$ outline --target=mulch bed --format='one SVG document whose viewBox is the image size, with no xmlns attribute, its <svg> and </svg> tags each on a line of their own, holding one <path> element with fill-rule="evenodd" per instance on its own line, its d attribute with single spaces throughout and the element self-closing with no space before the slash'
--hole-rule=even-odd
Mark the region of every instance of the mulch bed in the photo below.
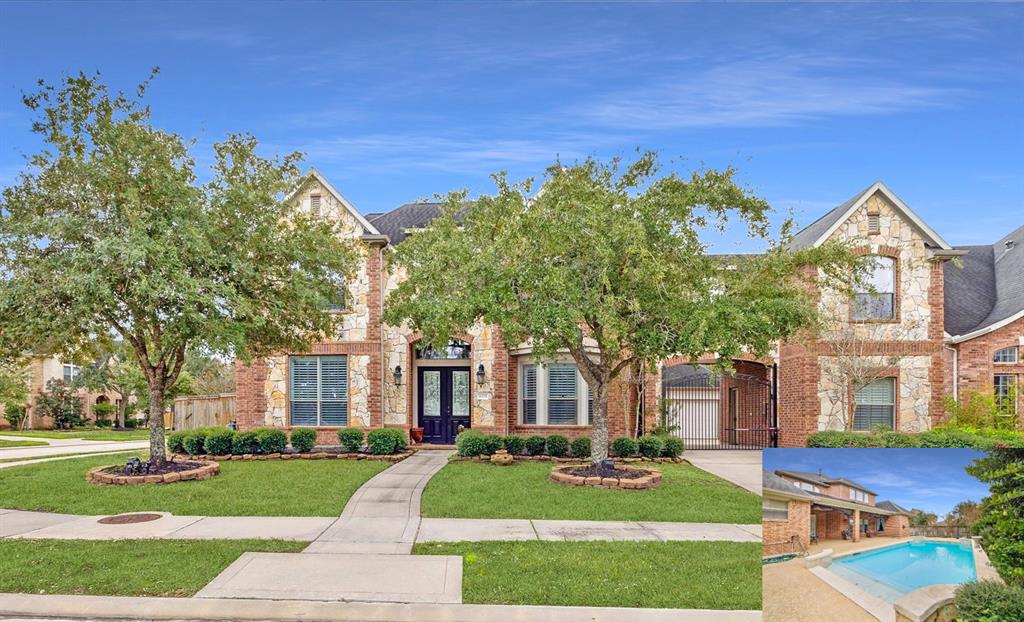
<svg viewBox="0 0 1024 622">
<path fill-rule="evenodd" d="M 643 468 L 621 465 L 616 466 L 611 474 L 600 468 L 595 468 L 591 465 L 584 465 L 574 466 L 555 466 L 549 476 L 552 481 L 566 485 L 641 490 L 655 487 L 659 485 L 662 479 L 662 474 L 655 469 Z"/>
<path fill-rule="evenodd" d="M 181 461 L 172 461 L 168 460 L 161 465 L 155 465 L 151 467 L 147 474 L 150 475 L 162 475 L 170 473 L 177 473 L 197 469 L 206 465 L 204 462 Z M 125 464 L 104 469 L 103 472 L 115 475 L 126 475 L 125 471 L 126 467 Z M 142 475 L 131 474 L 131 476 L 138 477 Z"/>
<path fill-rule="evenodd" d="M 591 465 L 591 466 L 567 469 L 563 471 L 572 475 L 580 477 L 604 477 L 624 479 L 637 479 L 645 476 L 650 472 L 637 469 L 625 469 L 615 468 L 608 470 Z"/>
<path fill-rule="evenodd" d="M 192 456 L 181 454 L 173 454 L 174 460 L 182 460 L 195 459 L 219 462 L 228 461 L 252 461 L 285 460 L 376 460 L 397 463 L 416 453 L 414 448 L 401 453 L 385 455 L 377 455 L 359 452 L 329 451 L 315 451 L 302 453 L 290 450 L 279 453 L 265 454 L 196 455 Z"/>
<path fill-rule="evenodd" d="M 215 462 L 208 462 L 189 460 L 175 460 L 166 462 L 164 466 L 159 468 L 159 472 L 154 471 L 146 475 L 124 475 L 125 465 L 109 465 L 97 467 L 88 471 L 86 478 L 90 483 L 98 485 L 129 485 L 152 484 L 167 484 L 181 481 L 204 480 L 212 478 L 219 473 L 220 466 Z"/>
</svg>

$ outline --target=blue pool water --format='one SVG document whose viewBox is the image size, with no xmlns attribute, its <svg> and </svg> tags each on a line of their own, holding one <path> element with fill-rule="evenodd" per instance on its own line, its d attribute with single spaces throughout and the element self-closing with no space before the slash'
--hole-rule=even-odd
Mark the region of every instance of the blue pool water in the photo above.
<svg viewBox="0 0 1024 622">
<path fill-rule="evenodd" d="M 957 543 L 924 541 L 905 543 L 868 552 L 841 557 L 834 560 L 830 570 L 854 582 L 870 593 L 891 602 L 914 589 L 933 584 L 959 584 L 976 579 L 973 552 L 970 545 Z"/>
</svg>

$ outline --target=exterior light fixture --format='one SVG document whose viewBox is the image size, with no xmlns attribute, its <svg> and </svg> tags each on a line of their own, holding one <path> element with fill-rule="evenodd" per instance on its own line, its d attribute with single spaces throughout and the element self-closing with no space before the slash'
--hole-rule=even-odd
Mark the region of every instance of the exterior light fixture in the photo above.
<svg viewBox="0 0 1024 622">
<path fill-rule="evenodd" d="M 394 370 L 393 375 L 395 386 L 401 386 L 402 382 L 402 371 L 400 365 L 397 365 Z"/>
<path fill-rule="evenodd" d="M 476 381 L 478 385 L 483 385 L 486 379 L 486 375 L 484 366 L 481 362 L 478 367 L 476 373 Z"/>
</svg>

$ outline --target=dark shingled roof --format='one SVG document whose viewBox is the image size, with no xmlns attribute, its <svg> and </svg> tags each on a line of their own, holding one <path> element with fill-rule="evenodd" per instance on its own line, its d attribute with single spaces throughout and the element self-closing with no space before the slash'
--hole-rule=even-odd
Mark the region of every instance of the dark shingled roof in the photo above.
<svg viewBox="0 0 1024 622">
<path fill-rule="evenodd" d="M 868 489 L 860 484 L 844 478 L 834 478 L 823 474 L 791 470 L 777 470 L 776 473 L 782 475 L 789 475 L 795 478 L 818 484 L 829 485 L 836 483 L 841 483 L 864 491 L 868 493 L 877 495 L 877 493 Z"/>
<path fill-rule="evenodd" d="M 947 262 L 944 267 L 945 331 L 954 337 L 986 328 L 1010 317 L 1024 310 L 1024 225 L 990 246 L 966 246 L 957 248 L 969 252 L 961 258 L 960 267 L 954 262 Z"/>
<path fill-rule="evenodd" d="M 885 500 L 876 503 L 876 507 L 895 512 L 904 513 L 909 515 L 910 511 L 895 503 L 891 501 Z"/>
<path fill-rule="evenodd" d="M 381 233 L 388 236 L 391 244 L 396 245 L 407 237 L 406 231 L 426 227 L 432 221 L 440 216 L 442 212 L 442 204 L 434 202 L 411 202 L 400 206 L 388 212 L 376 216 L 369 220 Z"/>
<path fill-rule="evenodd" d="M 873 183 L 840 205 L 828 212 L 818 219 L 800 230 L 792 239 L 787 247 L 791 250 L 799 250 L 812 247 L 815 242 L 820 237 L 841 218 L 846 211 L 866 192 L 875 184 Z"/>
<path fill-rule="evenodd" d="M 762 487 L 766 490 L 772 490 L 786 493 L 790 495 L 801 497 L 810 500 L 812 499 L 811 495 L 793 485 L 777 475 L 766 470 L 762 469 L 763 475 Z"/>
</svg>

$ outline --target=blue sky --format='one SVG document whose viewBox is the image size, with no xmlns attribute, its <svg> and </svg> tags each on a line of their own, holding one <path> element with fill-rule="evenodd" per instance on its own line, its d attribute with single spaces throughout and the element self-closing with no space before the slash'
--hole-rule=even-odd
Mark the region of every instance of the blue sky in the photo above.
<svg viewBox="0 0 1024 622">
<path fill-rule="evenodd" d="M 984 456 L 981 452 L 968 449 L 768 449 L 762 453 L 763 468 L 773 472 L 778 469 L 819 472 L 835 477 L 845 477 L 878 493 L 878 500 L 891 500 L 907 508 L 919 508 L 938 514 L 941 519 L 960 501 L 971 500 L 978 502 L 989 493 L 987 486 L 967 474 L 963 469 L 975 459 Z"/>
<path fill-rule="evenodd" d="M 55 80 L 67 72 L 100 70 L 108 82 L 129 89 L 158 64 L 162 70 L 150 96 L 157 124 L 197 139 L 197 161 L 208 166 L 210 145 L 231 131 L 252 131 L 270 153 L 300 150 L 364 213 L 460 188 L 490 192 L 489 173 L 506 169 L 515 178 L 538 175 L 556 158 L 629 156 L 638 145 L 684 161 L 682 167 L 736 165 L 745 184 L 805 224 L 880 178 L 953 244 L 992 243 L 1024 221 L 1024 10 L 1024 5 L 825 4 L 821 5 L 494 3 L 407 4 L 393 3 L 26 3 L 0 2 L 0 184 L 11 183 L 25 155 L 38 147 L 19 97 L 40 78 Z M 718 251 L 757 250 L 738 236 L 725 237 Z"/>
</svg>

